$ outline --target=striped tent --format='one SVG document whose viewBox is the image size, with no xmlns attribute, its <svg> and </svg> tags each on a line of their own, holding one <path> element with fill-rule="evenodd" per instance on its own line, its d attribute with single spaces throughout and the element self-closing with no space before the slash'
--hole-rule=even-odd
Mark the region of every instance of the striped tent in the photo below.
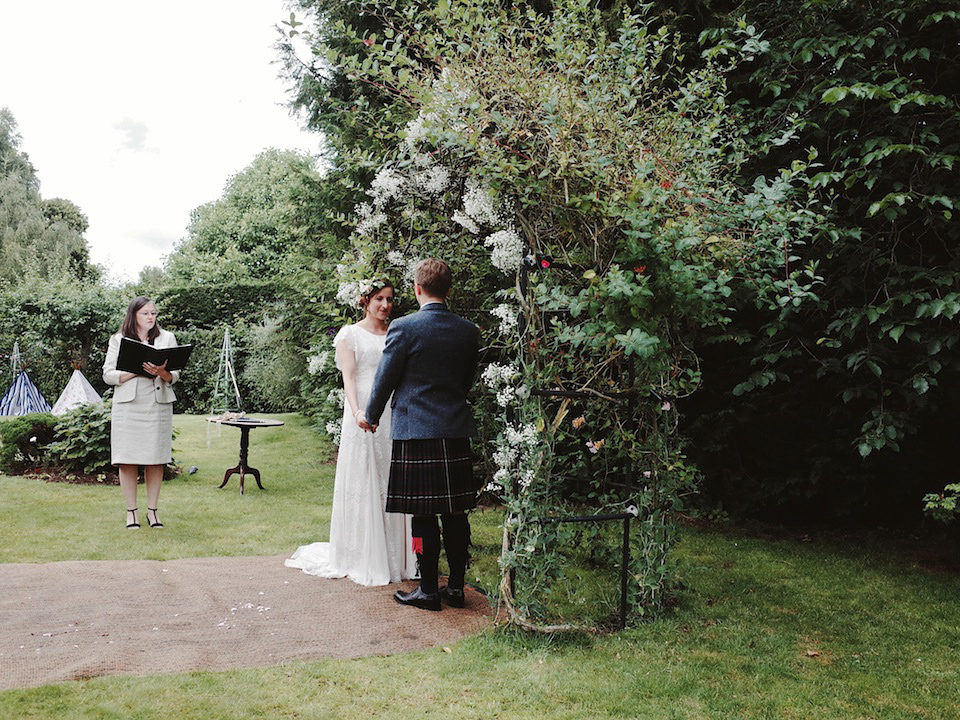
<svg viewBox="0 0 960 720">
<path fill-rule="evenodd" d="M 0 401 L 0 416 L 13 416 L 39 412 L 50 412 L 51 407 L 39 390 L 30 379 L 26 371 L 21 371 L 16 377 L 8 390 Z"/>
</svg>

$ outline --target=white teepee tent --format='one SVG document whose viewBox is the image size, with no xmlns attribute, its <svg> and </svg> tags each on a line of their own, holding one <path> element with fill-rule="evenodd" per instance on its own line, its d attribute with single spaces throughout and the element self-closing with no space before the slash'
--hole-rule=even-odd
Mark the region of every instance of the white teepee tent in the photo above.
<svg viewBox="0 0 960 720">
<path fill-rule="evenodd" d="M 98 402 L 102 399 L 79 369 L 75 369 L 70 379 L 54 405 L 52 411 L 52 415 L 59 416 L 80 405 Z"/>
</svg>

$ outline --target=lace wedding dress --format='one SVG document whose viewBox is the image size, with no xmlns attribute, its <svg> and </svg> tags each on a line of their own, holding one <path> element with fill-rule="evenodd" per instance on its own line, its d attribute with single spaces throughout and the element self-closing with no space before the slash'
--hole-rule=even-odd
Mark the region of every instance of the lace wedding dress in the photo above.
<svg viewBox="0 0 960 720">
<path fill-rule="evenodd" d="M 299 568 L 308 574 L 330 578 L 348 577 L 356 583 L 367 586 L 384 585 L 416 576 L 416 557 L 412 550 L 409 516 L 384 511 L 389 471 L 391 448 L 389 407 L 384 413 L 376 433 L 363 432 L 358 426 L 345 402 L 336 470 L 329 542 L 317 542 L 300 547 L 284 564 L 289 567 Z M 355 325 L 348 325 L 339 330 L 333 346 L 352 349 L 356 358 L 356 379 L 359 407 L 365 409 L 386 337 L 377 335 Z"/>
</svg>

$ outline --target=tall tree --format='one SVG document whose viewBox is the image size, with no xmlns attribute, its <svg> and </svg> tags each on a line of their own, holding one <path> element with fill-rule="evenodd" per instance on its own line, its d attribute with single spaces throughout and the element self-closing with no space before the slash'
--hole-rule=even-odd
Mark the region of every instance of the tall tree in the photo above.
<svg viewBox="0 0 960 720">
<path fill-rule="evenodd" d="M 40 186 L 34 168 L 27 155 L 21 149 L 21 141 L 13 115 L 6 109 L 0 109 L 0 286 L 13 287 L 29 279 L 51 280 L 62 277 L 82 281 L 95 281 L 100 274 L 89 262 L 89 249 L 83 234 L 87 228 L 87 220 L 78 207 L 68 200 L 58 199 L 45 200 L 40 197 Z"/>
<path fill-rule="evenodd" d="M 253 279 L 264 280 L 287 274 L 296 266 L 295 255 L 300 252 L 312 226 L 308 197 L 321 179 L 315 159 L 295 151 L 268 150 L 257 156 L 247 168 L 229 179 L 221 198 L 199 207 L 192 212 L 187 236 L 168 257 L 166 266 L 172 284 L 215 284 Z"/>
</svg>

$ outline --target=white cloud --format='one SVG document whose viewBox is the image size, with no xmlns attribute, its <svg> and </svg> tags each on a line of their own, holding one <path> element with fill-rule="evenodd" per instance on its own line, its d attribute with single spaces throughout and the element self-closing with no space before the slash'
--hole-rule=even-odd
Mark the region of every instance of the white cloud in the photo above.
<svg viewBox="0 0 960 720">
<path fill-rule="evenodd" d="M 94 261 L 104 264 L 115 280 L 134 279 L 143 266 L 158 264 L 184 234 L 192 209 L 219 197 L 228 178 L 246 167 L 260 151 L 271 147 L 319 152 L 321 136 L 303 132 L 284 106 L 289 90 L 278 76 L 275 26 L 290 15 L 282 0 L 237 3 L 233 0 L 169 0 L 163 4 L 108 0 L 82 4 L 72 0 L 46 0 L 41 3 L 7 2 L 0 9 L 0 107 L 8 107 L 16 119 L 26 152 L 37 169 L 43 197 L 64 197 L 78 204 L 91 222 L 87 235 Z"/>
<path fill-rule="evenodd" d="M 147 124 L 143 122 L 126 118 L 113 124 L 113 128 L 121 132 L 125 137 L 121 145 L 121 150 L 130 150 L 136 152 L 140 152 L 148 150 L 146 143 L 149 130 Z M 154 148 L 152 152 L 158 152 Z"/>
</svg>

